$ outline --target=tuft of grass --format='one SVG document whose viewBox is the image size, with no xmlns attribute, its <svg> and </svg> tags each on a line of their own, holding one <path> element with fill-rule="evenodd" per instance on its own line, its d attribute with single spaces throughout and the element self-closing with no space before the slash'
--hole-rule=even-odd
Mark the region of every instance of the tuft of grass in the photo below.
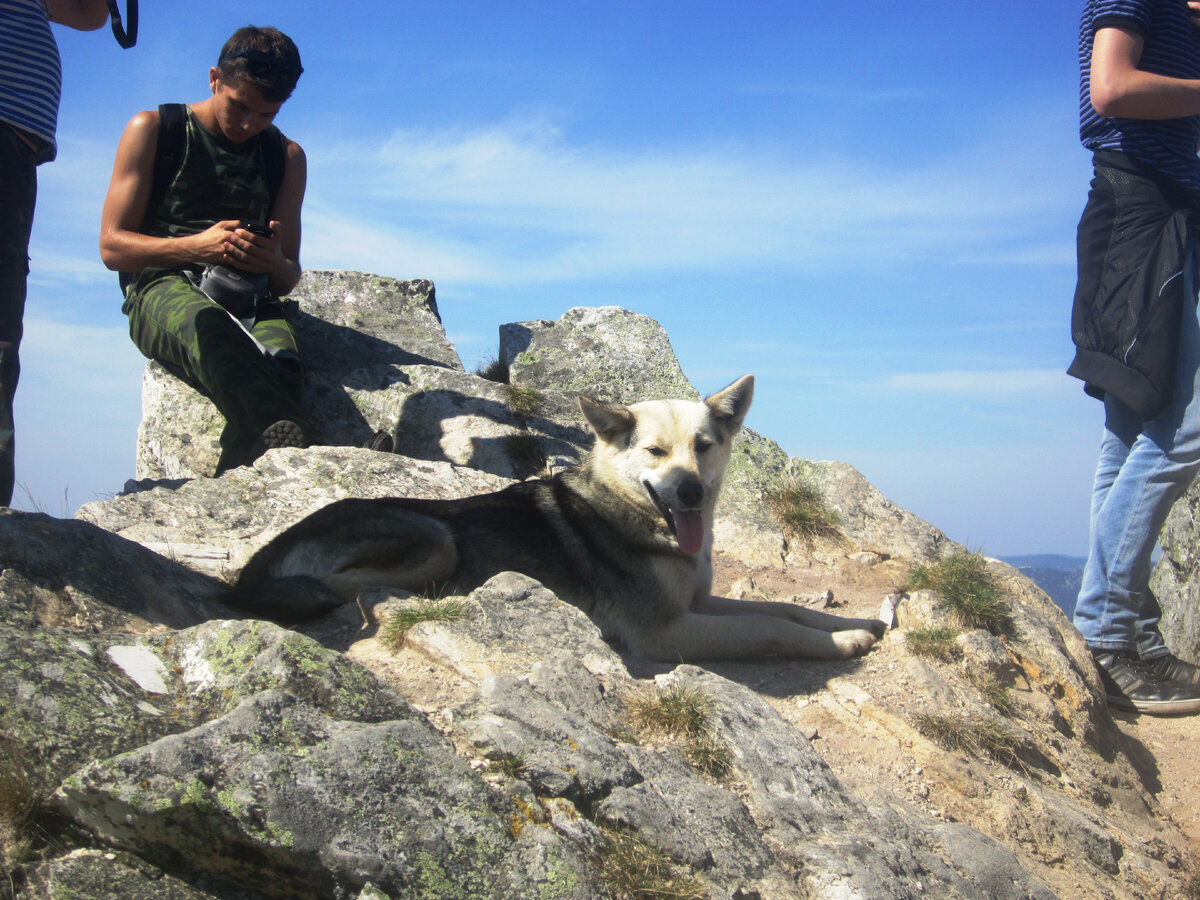
<svg viewBox="0 0 1200 900">
<path fill-rule="evenodd" d="M 823 492 L 816 486 L 794 475 L 787 475 L 773 488 L 767 491 L 765 498 L 768 508 L 789 539 L 809 540 L 820 537 L 835 537 L 841 535 L 839 514 L 826 504 Z"/>
<path fill-rule="evenodd" d="M 963 751 L 979 757 L 984 757 L 1009 766 L 1019 765 L 1018 751 L 1020 747 L 1020 741 L 997 721 L 955 714 L 935 714 L 919 713 L 914 716 L 914 724 L 921 733 L 944 749 Z"/>
<path fill-rule="evenodd" d="M 986 703 L 1003 715 L 1007 715 L 1013 711 L 1014 705 L 1011 689 L 990 672 L 983 670 L 970 669 L 967 673 L 968 679 L 978 692 Z"/>
<path fill-rule="evenodd" d="M 507 753 L 503 753 L 494 759 L 490 760 L 492 768 L 511 778 L 518 778 L 526 770 L 526 763 L 524 758 L 517 754 Z"/>
<path fill-rule="evenodd" d="M 523 470 L 529 474 L 535 474 L 542 471 L 549 462 L 540 440 L 536 436 L 528 432 L 517 432 L 504 436 L 503 440 L 505 449 L 510 459 L 519 470 Z"/>
<path fill-rule="evenodd" d="M 620 900 L 704 900 L 711 895 L 702 882 L 689 872 L 679 870 L 664 852 L 627 831 L 605 830 L 605 840 L 597 853 L 598 871 L 611 896 Z"/>
<path fill-rule="evenodd" d="M 910 631 L 905 634 L 905 641 L 910 650 L 921 656 L 947 662 L 962 658 L 962 650 L 956 640 L 958 632 L 946 626 L 931 626 Z"/>
<path fill-rule="evenodd" d="M 522 420 L 537 414 L 545 405 L 545 398 L 543 394 L 534 388 L 507 384 L 504 390 L 506 397 L 506 404 L 511 412 Z"/>
<path fill-rule="evenodd" d="M 30 852 L 31 842 L 27 832 L 29 823 L 37 804 L 37 800 L 28 782 L 19 750 L 13 742 L 0 739 L 0 863 L 7 870 L 27 859 Z"/>
<path fill-rule="evenodd" d="M 1013 623 L 1010 605 L 999 585 L 987 569 L 986 560 L 978 553 L 959 551 L 943 558 L 932 564 L 918 566 L 910 571 L 904 588 L 906 592 L 925 589 L 934 591 L 965 628 L 982 628 L 993 634 L 1006 634 L 1012 631 Z"/>
<path fill-rule="evenodd" d="M 509 367 L 497 358 L 493 357 L 483 361 L 476 368 L 474 374 L 489 381 L 502 384 L 507 384 L 509 380 Z"/>
<path fill-rule="evenodd" d="M 36 513 L 40 513 L 57 518 L 71 518 L 73 514 L 69 496 L 69 488 L 64 488 L 58 513 L 51 512 L 39 499 L 34 497 L 27 483 L 18 481 L 17 485 L 25 496 L 29 510 Z"/>
<path fill-rule="evenodd" d="M 645 690 L 627 698 L 626 704 L 632 724 L 643 734 L 682 742 L 683 753 L 697 769 L 717 779 L 727 774 L 732 765 L 729 751 L 712 732 L 713 701 L 710 697 L 696 688 L 674 685 L 662 690 Z"/>
<path fill-rule="evenodd" d="M 456 621 L 471 617 L 470 609 L 466 602 L 458 599 L 422 599 L 413 605 L 402 609 L 388 616 L 379 631 L 379 640 L 386 647 L 394 652 L 402 647 L 408 630 L 420 623 L 430 621 L 445 622 Z"/>
</svg>

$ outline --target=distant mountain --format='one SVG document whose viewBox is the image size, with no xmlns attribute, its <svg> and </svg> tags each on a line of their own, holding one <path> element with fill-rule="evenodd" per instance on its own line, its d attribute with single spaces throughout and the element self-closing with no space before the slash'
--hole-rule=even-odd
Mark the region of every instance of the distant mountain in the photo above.
<svg viewBox="0 0 1200 900">
<path fill-rule="evenodd" d="M 1052 554 L 1033 554 L 1021 556 L 1007 557 L 1002 560 L 1013 566 L 1035 582 L 1070 617 L 1073 613 L 1081 582 L 1083 568 L 1086 562 L 1086 558 Z"/>
</svg>

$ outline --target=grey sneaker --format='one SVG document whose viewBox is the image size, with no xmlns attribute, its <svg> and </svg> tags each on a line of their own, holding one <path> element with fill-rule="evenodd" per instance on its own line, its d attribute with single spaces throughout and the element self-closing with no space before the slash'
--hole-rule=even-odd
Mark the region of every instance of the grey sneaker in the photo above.
<svg viewBox="0 0 1200 900">
<path fill-rule="evenodd" d="M 1108 705 L 1113 708 L 1160 715 L 1200 712 L 1200 685 L 1164 676 L 1156 672 L 1155 665 L 1159 660 L 1144 662 L 1133 653 L 1093 650 L 1093 657 L 1099 669 Z"/>
</svg>

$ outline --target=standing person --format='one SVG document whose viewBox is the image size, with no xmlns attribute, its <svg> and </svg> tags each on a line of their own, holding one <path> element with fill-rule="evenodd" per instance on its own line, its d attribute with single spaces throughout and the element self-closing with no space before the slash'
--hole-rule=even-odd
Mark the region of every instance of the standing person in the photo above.
<svg viewBox="0 0 1200 900">
<path fill-rule="evenodd" d="M 168 106 L 134 115 L 121 137 L 102 214 L 100 248 L 104 265 L 121 273 L 131 337 L 144 355 L 160 362 L 208 396 L 226 420 L 216 474 L 250 462 L 272 447 L 307 446 L 308 434 L 298 403 L 302 372 L 298 344 L 280 301 L 300 280 L 301 209 L 306 183 L 306 159 L 300 146 L 280 134 L 273 121 L 303 72 L 295 43 L 277 29 L 248 26 L 231 35 L 208 74 L 210 96 L 185 108 L 174 107 L 180 125 L 174 128 Z M 163 145 L 178 130 L 180 148 L 165 157 Z"/>
<path fill-rule="evenodd" d="M 1071 320 L 1077 352 L 1068 372 L 1085 381 L 1087 393 L 1104 400 L 1106 420 L 1092 495 L 1089 553 L 1074 618 L 1097 663 L 1110 707 L 1162 714 L 1200 712 L 1200 670 L 1170 653 L 1158 629 L 1161 610 L 1149 587 L 1153 549 L 1168 512 L 1200 468 L 1200 326 L 1197 319 L 1198 227 L 1200 208 L 1200 56 L 1199 3 L 1180 0 L 1086 0 L 1080 38 L 1082 144 L 1093 152 L 1094 177 L 1078 230 L 1078 281 Z"/>
<path fill-rule="evenodd" d="M 61 90 L 61 60 L 50 22 L 85 31 L 102 28 L 108 17 L 107 0 L 0 0 L 0 506 L 10 505 L 15 485 L 15 443 L 13 405 L 20 373 L 19 350 L 22 337 L 29 263 L 28 250 L 37 192 L 36 166 L 55 159 L 57 120 Z"/>
</svg>

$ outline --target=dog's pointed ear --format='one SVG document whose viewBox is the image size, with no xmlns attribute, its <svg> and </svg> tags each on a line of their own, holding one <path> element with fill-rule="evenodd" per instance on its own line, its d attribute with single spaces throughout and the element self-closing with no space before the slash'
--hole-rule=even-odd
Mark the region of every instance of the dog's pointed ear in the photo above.
<svg viewBox="0 0 1200 900">
<path fill-rule="evenodd" d="M 623 434 L 632 431 L 636 423 L 634 414 L 625 406 L 600 402 L 586 396 L 579 396 L 578 400 L 581 411 L 592 427 L 599 439 L 606 443 L 612 443 Z"/>
<path fill-rule="evenodd" d="M 715 417 L 723 423 L 732 435 L 739 431 L 751 404 L 754 386 L 754 375 L 747 374 L 719 392 L 707 397 L 705 401 Z"/>
</svg>

